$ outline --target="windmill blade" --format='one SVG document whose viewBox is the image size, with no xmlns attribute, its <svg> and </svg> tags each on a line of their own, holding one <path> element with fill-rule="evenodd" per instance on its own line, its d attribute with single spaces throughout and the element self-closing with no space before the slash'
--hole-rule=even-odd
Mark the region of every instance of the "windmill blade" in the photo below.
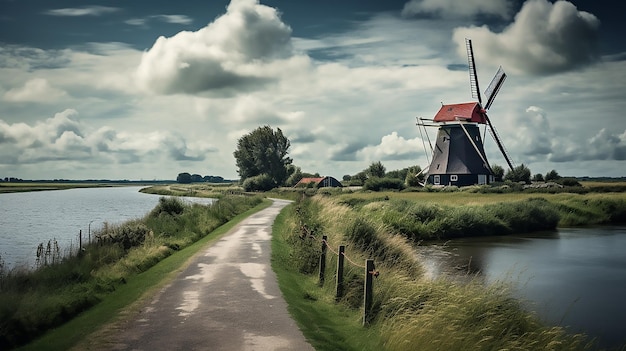
<svg viewBox="0 0 626 351">
<path fill-rule="evenodd" d="M 496 96 L 507 77 L 507 75 L 500 66 L 497 72 L 485 92 L 485 96 L 487 100 L 484 110 L 488 110 L 492 104 Z"/>
<path fill-rule="evenodd" d="M 480 105 L 482 106 L 481 96 L 479 86 L 476 69 L 471 39 L 466 39 L 466 46 L 468 57 L 468 61 L 470 80 L 470 85 L 472 96 L 473 98 L 477 98 Z"/>
<path fill-rule="evenodd" d="M 489 127 L 489 131 L 505 159 L 511 171 L 514 169 L 514 165 L 504 145 L 501 140 L 497 131 L 486 114 L 485 115 L 485 116 L 487 123 Z"/>
</svg>

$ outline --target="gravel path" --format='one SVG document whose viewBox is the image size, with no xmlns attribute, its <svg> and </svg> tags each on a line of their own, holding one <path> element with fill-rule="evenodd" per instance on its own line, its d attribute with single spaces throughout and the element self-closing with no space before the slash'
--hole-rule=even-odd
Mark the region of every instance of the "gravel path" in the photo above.
<svg viewBox="0 0 626 351">
<path fill-rule="evenodd" d="M 110 341 L 93 349 L 122 350 L 200 350 L 224 351 L 238 350 L 253 351 L 274 350 L 313 350 L 289 314 L 270 264 L 271 246 L 271 227 L 276 216 L 289 202 L 275 199 L 271 206 L 247 218 L 234 228 L 221 239 L 198 254 L 184 271 L 142 308 L 141 312 L 116 327 L 115 338 L 106 338 Z"/>
</svg>

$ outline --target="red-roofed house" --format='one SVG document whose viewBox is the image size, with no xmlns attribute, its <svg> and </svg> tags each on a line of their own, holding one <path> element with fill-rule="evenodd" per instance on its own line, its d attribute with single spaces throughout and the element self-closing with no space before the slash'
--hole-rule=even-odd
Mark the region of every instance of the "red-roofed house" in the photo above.
<svg viewBox="0 0 626 351">
<path fill-rule="evenodd" d="M 317 188 L 326 187 L 342 187 L 342 184 L 338 180 L 334 178 L 329 176 L 324 177 L 310 178 L 302 178 L 299 182 L 294 185 L 294 187 L 308 187 L 310 183 L 314 184 L 312 186 Z"/>
</svg>

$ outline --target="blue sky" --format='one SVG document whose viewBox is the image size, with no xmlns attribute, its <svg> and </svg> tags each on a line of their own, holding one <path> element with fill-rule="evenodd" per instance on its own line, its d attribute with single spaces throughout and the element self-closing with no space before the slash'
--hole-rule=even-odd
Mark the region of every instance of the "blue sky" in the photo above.
<svg viewBox="0 0 626 351">
<path fill-rule="evenodd" d="M 481 87 L 485 88 L 500 65 L 509 75 L 489 113 L 515 163 L 528 165 L 535 174 L 555 169 L 565 176 L 626 176 L 626 122 L 622 112 L 626 110 L 626 29 L 622 19 L 626 5 L 620 2 L 524 0 L 443 0 L 259 1 L 249 0 L 217 1 L 0 1 L 0 177 L 49 180 L 54 178 L 173 179 L 181 172 L 238 178 L 233 154 L 238 138 L 264 124 L 281 128 L 291 141 L 291 158 L 303 171 L 338 177 L 356 173 L 381 160 L 388 170 L 429 165 L 414 117 L 432 118 L 442 104 L 471 101 L 464 38 L 472 38 Z M 493 141 L 488 136 L 485 145 L 490 163 L 506 165 Z"/>
</svg>

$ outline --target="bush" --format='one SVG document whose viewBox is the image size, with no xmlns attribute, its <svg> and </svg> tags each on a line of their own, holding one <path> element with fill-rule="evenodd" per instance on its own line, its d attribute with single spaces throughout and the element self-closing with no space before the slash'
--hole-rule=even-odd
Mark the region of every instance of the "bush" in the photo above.
<svg viewBox="0 0 626 351">
<path fill-rule="evenodd" d="M 394 178 L 383 178 L 373 177 L 366 180 L 364 185 L 364 189 L 367 190 L 377 191 L 386 190 L 404 190 L 404 184 L 403 180 Z"/>
<path fill-rule="evenodd" d="M 561 178 L 556 182 L 566 187 L 582 187 L 582 185 L 578 182 L 579 181 L 575 178 L 567 177 L 569 178 Z"/>
<path fill-rule="evenodd" d="M 269 191 L 277 186 L 272 178 L 267 174 L 262 174 L 257 176 L 247 178 L 243 183 L 243 187 L 245 191 Z"/>
<path fill-rule="evenodd" d="M 150 212 L 150 217 L 157 217 L 162 214 L 166 214 L 171 216 L 178 215 L 182 214 L 185 206 L 182 200 L 176 197 L 159 197 L 159 202 L 155 208 Z"/>
</svg>

